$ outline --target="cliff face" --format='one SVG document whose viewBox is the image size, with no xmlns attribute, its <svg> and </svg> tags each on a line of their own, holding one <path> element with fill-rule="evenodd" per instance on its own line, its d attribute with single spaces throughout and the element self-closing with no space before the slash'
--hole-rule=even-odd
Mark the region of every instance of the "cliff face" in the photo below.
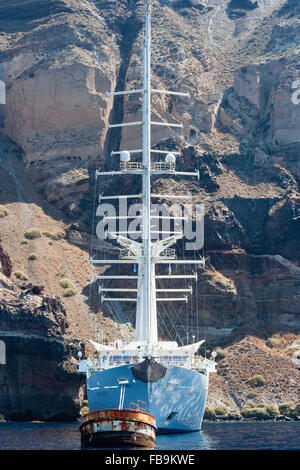
<svg viewBox="0 0 300 470">
<path fill-rule="evenodd" d="M 0 24 L 4 35 L 1 46 L 1 77 L 7 85 L 6 131 L 25 150 L 26 158 L 31 161 L 61 156 L 94 157 L 100 154 L 104 141 L 106 124 L 111 107 L 111 100 L 104 99 L 103 92 L 115 88 L 116 72 L 119 61 L 119 55 L 114 38 L 104 22 L 90 2 L 74 1 L 29 1 L 20 1 L 10 2 L 7 11 L 7 2 L 1 2 Z"/>
<path fill-rule="evenodd" d="M 157 179 L 154 185 L 159 192 L 192 193 L 196 201 L 205 204 L 205 238 L 207 270 L 199 273 L 198 287 L 189 312 L 179 306 L 170 322 L 170 315 L 160 311 L 165 326 L 159 331 L 163 337 L 175 326 L 176 334 L 185 340 L 196 332 L 199 338 L 206 334 L 209 347 L 220 345 L 232 347 L 249 334 L 261 338 L 252 347 L 265 351 L 263 341 L 273 334 L 299 335 L 299 217 L 299 124 L 300 120 L 299 85 L 300 10 L 298 0 L 259 0 L 177 1 L 154 1 L 152 66 L 154 88 L 190 91 L 190 103 L 180 97 L 153 96 L 153 121 L 183 122 L 183 133 L 157 126 L 153 129 L 152 144 L 172 149 L 176 146 L 183 150 L 177 166 L 186 170 L 200 169 L 200 181 Z M 87 232 L 91 231 L 93 175 L 96 164 L 111 169 L 117 162 L 111 158 L 110 151 L 122 148 L 141 148 L 140 132 L 134 128 L 105 130 L 107 123 L 141 120 L 141 103 L 139 95 L 112 98 L 104 95 L 105 91 L 140 88 L 143 2 L 84 0 L 0 1 L 0 79 L 7 83 L 7 103 L 3 111 L 2 130 L 21 148 L 0 142 L 2 155 L 0 203 L 8 206 L 18 220 L 17 235 L 24 232 L 24 219 L 28 227 L 39 224 L 45 231 L 48 225 L 78 223 L 76 230 L 69 230 L 69 239 L 56 244 L 57 252 L 43 241 L 40 249 L 51 253 L 48 273 L 50 293 L 56 294 L 58 273 L 55 264 L 62 260 L 80 287 L 80 302 L 64 299 L 71 328 L 86 341 L 89 335 L 84 321 L 77 325 L 76 311 L 87 311 L 87 298 L 94 290 L 87 275 L 86 254 L 80 249 L 73 253 L 70 241 L 85 248 L 90 244 Z M 125 320 L 127 312 L 122 305 L 102 316 L 101 306 L 97 305 L 98 316 L 108 337 L 126 337 L 132 333 Z M 1 219 L 0 232 L 5 252 L 12 244 L 18 269 L 26 265 L 20 245 L 10 240 L 10 218 Z M 114 179 L 112 183 L 130 193 L 133 187 L 138 188 L 137 180 Z M 108 179 L 98 182 L 98 191 L 115 190 Z M 46 212 L 52 217 L 46 220 L 39 210 L 46 201 L 59 212 L 54 214 L 47 204 Z M 47 276 L 39 263 L 30 275 L 35 279 Z M 225 368 L 217 388 L 237 379 L 228 376 Z M 278 351 L 290 363 L 285 339 Z M 9 195 L 3 190 L 4 184 L 16 186 Z M 229 359 L 233 368 L 235 350 L 229 349 Z M 20 179 L 26 190 L 21 196 L 18 188 Z M 58 363 L 64 353 L 57 349 Z M 80 259 L 80 274 L 75 272 Z M 271 385 L 266 394 L 272 394 Z"/>
<path fill-rule="evenodd" d="M 78 414 L 83 395 L 83 377 L 76 372 L 76 355 L 82 346 L 80 341 L 64 341 L 64 335 L 68 326 L 65 309 L 57 298 L 40 294 L 39 289 L 30 285 L 22 290 L 18 288 L 0 273 L 0 339 L 5 343 L 6 351 L 6 364 L 0 367 L 0 413 L 8 419 L 23 420 L 47 420 L 74 419 Z"/>
</svg>

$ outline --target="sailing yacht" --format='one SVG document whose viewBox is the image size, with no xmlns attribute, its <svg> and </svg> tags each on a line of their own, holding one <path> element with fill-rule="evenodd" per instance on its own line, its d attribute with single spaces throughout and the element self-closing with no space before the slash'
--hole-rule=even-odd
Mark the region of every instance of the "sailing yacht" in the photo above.
<svg viewBox="0 0 300 470">
<path fill-rule="evenodd" d="M 112 124 L 108 127 L 140 126 L 142 130 L 142 149 L 113 151 L 120 157 L 120 168 L 113 171 L 96 171 L 96 177 L 123 175 L 140 175 L 142 179 L 142 194 L 107 196 L 99 196 L 100 201 L 112 199 L 141 199 L 140 241 L 134 240 L 122 232 L 111 232 L 110 237 L 114 239 L 120 248 L 118 259 L 90 259 L 90 263 L 95 266 L 121 264 L 130 264 L 134 266 L 133 275 L 112 275 L 100 274 L 95 277 L 100 282 L 99 291 L 102 302 L 130 302 L 136 304 L 135 340 L 126 344 L 120 341 L 109 344 L 103 344 L 91 341 L 96 351 L 94 359 L 79 360 L 78 371 L 86 374 L 89 411 L 111 408 L 128 409 L 132 403 L 143 403 L 144 409 L 155 417 L 158 433 L 176 433 L 200 430 L 206 404 L 208 387 L 209 373 L 215 371 L 215 355 L 211 360 L 195 355 L 203 341 L 180 346 L 174 341 L 162 341 L 158 338 L 157 315 L 157 305 L 162 302 L 187 302 L 191 288 L 156 289 L 157 279 L 162 282 L 174 279 L 176 283 L 182 280 L 190 279 L 197 282 L 197 273 L 185 274 L 178 274 L 178 268 L 185 264 L 204 266 L 205 259 L 178 259 L 175 249 L 170 248 L 185 236 L 183 232 L 174 232 L 154 240 L 153 227 L 153 220 L 163 216 L 153 215 L 151 208 L 152 200 L 187 199 L 188 195 L 157 194 L 152 192 L 151 179 L 153 175 L 165 175 L 199 177 L 198 171 L 190 172 L 176 171 L 176 156 L 179 152 L 171 152 L 167 150 L 155 150 L 151 148 L 151 130 L 153 126 L 182 127 L 181 124 L 157 122 L 151 121 L 151 95 L 162 94 L 189 97 L 188 93 L 151 89 L 151 2 L 146 0 L 145 9 L 145 39 L 143 47 L 143 84 L 141 89 L 113 92 L 106 95 L 120 95 L 141 94 L 143 99 L 143 114 L 141 122 Z M 160 264 L 177 265 L 176 274 L 161 274 L 157 272 Z M 136 288 L 116 288 L 110 287 L 114 280 L 122 281 L 126 287 L 130 280 L 135 282 Z M 159 153 L 162 157 L 163 161 L 153 161 L 152 156 Z M 140 161 L 131 161 L 132 154 L 140 155 Z M 105 281 L 110 281 L 109 287 L 105 287 Z M 115 297 L 116 292 L 120 292 L 119 297 Z M 166 297 L 160 297 L 163 291 Z"/>
</svg>

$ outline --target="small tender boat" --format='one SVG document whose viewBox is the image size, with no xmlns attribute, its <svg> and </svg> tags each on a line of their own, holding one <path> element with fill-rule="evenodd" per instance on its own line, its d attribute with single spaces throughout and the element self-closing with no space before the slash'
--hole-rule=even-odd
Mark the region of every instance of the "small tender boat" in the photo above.
<svg viewBox="0 0 300 470">
<path fill-rule="evenodd" d="M 132 408 L 128 409 L 104 409 L 90 412 L 84 415 L 80 426 L 81 436 L 81 445 L 87 447 L 146 447 L 151 448 L 155 447 L 156 427 L 155 419 L 152 415 L 145 411 L 141 402 L 136 402 L 131 404 Z"/>
</svg>

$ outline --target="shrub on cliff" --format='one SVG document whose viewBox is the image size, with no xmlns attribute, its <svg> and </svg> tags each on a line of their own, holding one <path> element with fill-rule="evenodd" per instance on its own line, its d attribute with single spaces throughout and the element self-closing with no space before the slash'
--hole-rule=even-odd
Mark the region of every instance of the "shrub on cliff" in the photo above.
<svg viewBox="0 0 300 470">
<path fill-rule="evenodd" d="M 259 387 L 265 385 L 266 381 L 264 377 L 261 375 L 255 375 L 247 380 L 246 382 L 249 386 L 254 387 L 252 388 Z"/>
<path fill-rule="evenodd" d="M 292 403 L 282 403 L 284 404 L 280 404 L 279 407 L 280 414 L 285 416 L 292 417 L 298 416 L 300 409 L 299 411 L 300 406 Z M 297 409 L 298 407 L 298 411 Z"/>
<path fill-rule="evenodd" d="M 267 339 L 266 344 L 269 348 L 273 348 L 279 345 L 280 345 L 280 340 L 278 338 L 274 338 L 272 337 Z"/>
<path fill-rule="evenodd" d="M 3 218 L 9 214 L 9 213 L 8 209 L 4 208 L 6 207 L 2 205 L 0 205 L 0 218 Z"/>
<path fill-rule="evenodd" d="M 255 405 L 255 407 L 260 408 L 265 408 L 266 405 L 263 403 L 259 403 Z"/>
<path fill-rule="evenodd" d="M 251 392 L 247 394 L 246 398 L 251 399 L 257 398 L 257 394 L 253 392 Z"/>
<path fill-rule="evenodd" d="M 257 406 L 252 402 L 248 402 L 243 406 L 245 407 L 250 408 L 254 408 Z"/>
<path fill-rule="evenodd" d="M 267 414 L 264 408 L 259 408 L 251 407 L 244 406 L 241 411 L 242 416 L 246 418 L 267 418 Z"/>
<path fill-rule="evenodd" d="M 66 297 L 71 297 L 77 294 L 77 292 L 74 288 L 70 287 L 72 288 L 67 288 L 64 293 L 63 296 Z"/>
<path fill-rule="evenodd" d="M 73 288 L 73 285 L 71 281 L 67 279 L 62 279 L 60 282 L 60 286 L 65 289 L 69 288 Z"/>
<path fill-rule="evenodd" d="M 86 406 L 85 406 L 81 408 L 80 413 L 82 416 L 83 416 L 89 412 L 89 408 Z"/>
<path fill-rule="evenodd" d="M 204 419 L 212 419 L 216 418 L 216 415 L 214 407 L 210 406 L 207 406 L 205 410 Z"/>
<path fill-rule="evenodd" d="M 224 407 L 222 406 L 218 406 L 214 408 L 216 409 L 215 410 L 216 416 L 226 416 L 228 414 L 228 410 Z"/>
<path fill-rule="evenodd" d="M 205 411 L 204 418 L 207 419 L 214 419 L 219 417 L 223 417 L 228 415 L 228 411 L 225 407 L 221 406 L 215 406 L 217 407 L 211 406 L 207 406 Z"/>
<path fill-rule="evenodd" d="M 289 347 L 286 350 L 286 351 L 289 355 L 293 355 L 293 353 L 300 351 L 300 345 L 293 345 Z"/>
<path fill-rule="evenodd" d="M 15 272 L 15 276 L 20 280 L 24 281 L 28 280 L 28 276 L 23 273 L 24 272 L 19 271 L 17 272 Z"/>
<path fill-rule="evenodd" d="M 266 405 L 265 409 L 266 409 L 267 412 L 269 417 L 274 417 L 279 415 L 279 411 L 277 406 L 275 405 Z"/>
<path fill-rule="evenodd" d="M 26 238 L 31 240 L 39 238 L 42 236 L 40 231 L 39 230 L 35 228 L 30 228 L 32 229 L 28 229 L 24 234 L 25 238 Z"/>
<path fill-rule="evenodd" d="M 255 418 L 260 419 L 269 418 L 271 419 L 279 415 L 278 407 L 275 405 L 269 404 L 271 405 L 266 405 L 262 403 L 257 405 L 253 405 L 253 403 L 246 403 L 242 409 L 241 412 L 242 416 L 246 417 L 247 418 Z"/>
<path fill-rule="evenodd" d="M 230 411 L 229 413 L 229 417 L 230 419 L 239 420 L 241 419 L 241 414 L 237 411 Z"/>
<path fill-rule="evenodd" d="M 227 353 L 225 349 L 223 349 L 220 347 L 216 347 L 215 350 L 217 353 L 216 359 L 219 360 L 223 359 L 225 358 Z"/>
<path fill-rule="evenodd" d="M 64 232 L 58 232 L 54 233 L 46 231 L 44 233 L 43 231 L 43 236 L 50 238 L 53 240 L 57 240 L 56 241 L 66 237 L 66 233 Z"/>
</svg>

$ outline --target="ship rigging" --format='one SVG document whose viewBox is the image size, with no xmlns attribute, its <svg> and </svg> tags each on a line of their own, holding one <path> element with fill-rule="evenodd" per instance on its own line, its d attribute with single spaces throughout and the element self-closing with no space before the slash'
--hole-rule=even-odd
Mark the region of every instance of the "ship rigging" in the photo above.
<svg viewBox="0 0 300 470">
<path fill-rule="evenodd" d="M 168 128 L 183 128 L 182 124 L 152 121 L 151 106 L 151 98 L 155 93 L 189 98 L 190 93 L 153 89 L 151 83 L 151 2 L 146 0 L 145 11 L 145 39 L 143 49 L 143 77 L 142 88 L 124 91 L 108 92 L 107 96 L 139 94 L 143 98 L 142 113 L 142 121 L 109 124 L 109 128 L 136 126 L 142 128 L 142 148 L 129 150 L 125 149 L 112 151 L 112 155 L 120 155 L 120 168 L 112 171 L 96 170 L 96 178 L 109 177 L 119 175 L 139 175 L 142 180 L 142 194 L 120 195 L 100 195 L 99 201 L 130 199 L 137 199 L 141 201 L 140 228 L 134 232 L 140 241 L 134 240 L 121 231 L 109 232 L 109 236 L 116 241 L 120 249 L 118 259 L 90 259 L 91 265 L 96 266 L 131 264 L 136 272 L 130 275 L 98 274 L 94 277 L 100 282 L 99 293 L 102 302 L 133 302 L 136 306 L 135 331 L 135 340 L 125 344 L 120 341 L 109 344 L 103 344 L 91 341 L 98 354 L 97 358 L 81 360 L 79 364 L 79 371 L 87 373 L 87 384 L 90 411 L 119 404 L 118 380 L 126 380 L 125 401 L 141 400 L 147 404 L 148 411 L 154 415 L 158 424 L 158 430 L 183 431 L 200 429 L 206 402 L 209 372 L 215 372 L 215 361 L 201 358 L 195 355 L 204 340 L 180 346 L 174 341 L 160 341 L 158 337 L 157 314 L 157 304 L 167 302 L 188 302 L 188 296 L 192 294 L 192 287 L 156 288 L 157 281 L 188 280 L 197 281 L 197 271 L 188 274 L 184 271 L 174 274 L 170 268 L 168 275 L 159 273 L 156 268 L 160 265 L 175 265 L 180 268 L 184 265 L 205 267 L 205 258 L 191 259 L 178 259 L 173 246 L 185 236 L 184 231 L 174 231 L 164 236 L 163 230 L 153 231 L 153 221 L 171 216 L 159 216 L 152 213 L 152 200 L 187 200 L 192 199 L 190 195 L 158 194 L 152 191 L 151 176 L 163 175 L 184 176 L 199 178 L 199 171 L 176 171 L 176 156 L 179 152 L 152 148 L 151 131 L 154 126 L 164 126 Z M 170 399 L 170 403 L 163 405 L 165 392 L 175 385 L 177 393 Z M 124 280 L 124 287 L 105 287 L 105 281 Z M 155 154 L 164 155 L 164 160 L 156 161 L 151 157 Z M 129 216 L 115 216 L 106 215 L 103 220 L 116 219 Z M 136 288 L 128 287 L 128 281 L 136 281 Z M 130 161 L 133 154 L 140 156 L 139 161 Z M 182 217 L 174 215 L 173 220 Z M 159 235 L 158 239 L 154 240 L 154 235 Z"/>
</svg>

